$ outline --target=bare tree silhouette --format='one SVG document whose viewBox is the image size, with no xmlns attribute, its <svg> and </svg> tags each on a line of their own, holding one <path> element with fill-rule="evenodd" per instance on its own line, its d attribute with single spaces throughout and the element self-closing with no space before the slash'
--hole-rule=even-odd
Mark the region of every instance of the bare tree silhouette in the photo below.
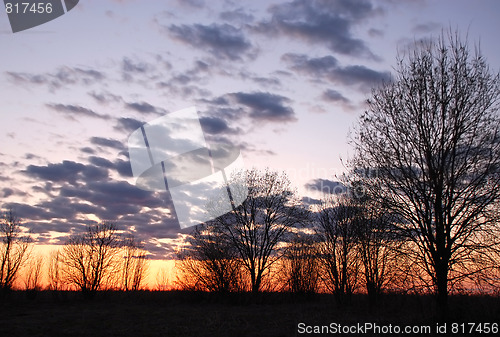
<svg viewBox="0 0 500 337">
<path fill-rule="evenodd" d="M 394 285 L 395 279 L 399 276 L 398 269 L 398 265 L 405 256 L 400 254 L 401 248 L 404 243 L 393 229 L 393 222 L 397 221 L 385 207 L 383 204 L 364 195 L 359 196 L 351 195 L 351 197 L 358 208 L 357 216 L 358 216 L 356 228 L 357 245 L 362 266 L 362 273 L 364 277 L 365 288 L 369 297 L 370 304 L 374 305 L 383 291 L 388 287 Z"/>
<path fill-rule="evenodd" d="M 12 210 L 3 212 L 0 222 L 0 289 L 2 292 L 11 289 L 18 276 L 20 270 L 25 263 L 30 253 L 29 248 L 32 241 L 31 236 L 23 233 L 21 222 Z"/>
<path fill-rule="evenodd" d="M 256 293 L 260 291 L 263 284 L 263 280 L 269 273 L 271 266 L 280 258 L 283 253 L 277 246 L 284 240 L 291 229 L 304 222 L 308 214 L 301 204 L 286 175 L 268 170 L 260 171 L 255 169 L 235 173 L 231 179 L 233 186 L 245 180 L 248 191 L 248 198 L 239 206 L 234 208 L 231 212 L 219 217 L 213 221 L 214 226 L 219 228 L 220 233 L 227 237 L 236 249 L 238 256 L 249 276 L 252 292 Z"/>
<path fill-rule="evenodd" d="M 309 294 L 317 292 L 319 289 L 320 274 L 319 255 L 319 250 L 318 243 L 313 235 L 309 234 L 299 234 L 293 238 L 287 246 L 280 264 L 279 278 L 284 285 L 284 290 L 296 293 Z"/>
<path fill-rule="evenodd" d="M 62 265 L 61 256 L 62 258 L 60 250 L 56 250 L 51 252 L 49 256 L 48 267 L 47 274 L 48 272 L 48 289 L 53 291 L 57 291 L 62 290 L 64 282 L 63 281 L 63 276 L 61 270 L 61 263 Z"/>
<path fill-rule="evenodd" d="M 394 81 L 374 90 L 368 102 L 368 109 L 361 117 L 353 138 L 356 154 L 352 163 L 370 194 L 382 201 L 402 219 L 398 224 L 400 233 L 412 241 L 412 258 L 427 275 L 431 281 L 441 312 L 446 313 L 448 292 L 452 284 L 492 266 L 488 262 L 490 248 L 498 243 L 497 219 L 491 215 L 500 196 L 500 121 L 498 115 L 500 92 L 500 76 L 490 71 L 484 58 L 477 49 L 474 55 L 470 53 L 467 42 L 462 42 L 458 34 L 450 34 L 435 41 L 417 42 L 413 50 L 401 58 Z"/>
<path fill-rule="evenodd" d="M 220 292 L 238 291 L 243 289 L 242 278 L 242 264 L 238 257 L 238 253 L 232 242 L 218 227 L 210 223 L 201 226 L 198 226 L 187 240 L 188 244 L 184 249 L 179 252 L 178 257 L 179 261 L 176 267 L 179 272 L 177 283 L 184 289 L 189 289 Z"/>
<path fill-rule="evenodd" d="M 139 290 L 146 276 L 149 266 L 147 258 L 146 259 L 147 253 L 143 248 L 141 243 L 137 242 L 133 235 L 128 235 L 123 241 L 122 246 L 123 257 L 122 267 L 121 265 L 122 278 L 121 283 L 122 289 L 127 291 L 132 290 L 134 291 Z"/>
<path fill-rule="evenodd" d="M 155 289 L 157 291 L 166 291 L 170 289 L 171 288 L 169 282 L 169 273 L 166 268 L 162 267 L 164 268 L 159 269 L 157 272 L 155 279 L 156 280 Z"/>
<path fill-rule="evenodd" d="M 29 259 L 26 265 L 26 271 L 24 275 L 24 286 L 29 298 L 33 298 L 36 297 L 37 292 L 42 289 L 42 269 L 44 262 L 44 258 L 41 254 L 40 256 L 33 257 Z"/>
<path fill-rule="evenodd" d="M 333 293 L 337 302 L 341 304 L 349 301 L 352 294 L 359 284 L 360 257 L 358 253 L 357 244 L 357 230 L 359 209 L 356 204 L 348 195 L 343 195 L 336 197 L 330 197 L 323 201 L 318 210 L 318 225 L 316 230 L 320 243 L 320 252 L 322 271 L 322 279 L 327 289 Z"/>
<path fill-rule="evenodd" d="M 87 226 L 86 232 L 80 235 L 72 236 L 64 246 L 61 252 L 62 269 L 63 275 L 66 281 L 81 290 L 84 296 L 91 297 L 99 290 L 107 285 L 109 286 L 119 272 L 118 270 L 119 266 L 118 256 L 120 243 L 116 228 L 113 224 L 107 223 L 99 223 L 101 224 Z"/>
</svg>

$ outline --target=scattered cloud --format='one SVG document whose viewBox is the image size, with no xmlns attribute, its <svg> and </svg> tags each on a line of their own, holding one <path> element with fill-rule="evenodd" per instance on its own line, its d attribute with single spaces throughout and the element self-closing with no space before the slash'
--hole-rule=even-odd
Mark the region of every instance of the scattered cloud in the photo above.
<svg viewBox="0 0 500 337">
<path fill-rule="evenodd" d="M 234 98 L 236 102 L 250 109 L 249 110 L 248 116 L 255 121 L 262 122 L 288 122 L 297 121 L 295 113 L 291 107 L 287 105 L 292 101 L 288 98 L 280 95 L 273 94 L 266 92 L 253 92 L 249 93 L 242 92 L 234 93 L 229 95 Z"/>
<path fill-rule="evenodd" d="M 299 73 L 309 76 L 315 80 L 322 79 L 326 79 L 334 83 L 351 86 L 357 86 L 361 91 L 366 92 L 375 86 L 381 83 L 391 81 L 391 74 L 387 71 L 379 71 L 371 69 L 363 65 L 357 65 L 341 66 L 336 58 L 330 55 L 317 58 L 312 58 L 303 54 L 299 54 L 287 53 L 282 56 L 282 60 L 289 65 L 290 69 L 294 70 Z"/>
<path fill-rule="evenodd" d="M 331 180 L 318 178 L 319 179 L 314 179 L 304 185 L 307 190 L 321 192 L 325 194 L 340 194 L 346 192 L 346 186 L 340 182 Z"/>
<path fill-rule="evenodd" d="M 340 54 L 358 57 L 365 57 L 373 59 L 379 59 L 370 50 L 364 41 L 354 36 L 353 27 L 358 23 L 380 13 L 378 9 L 374 8 L 371 2 L 367 0 L 346 1 L 342 0 L 329 1 L 321 0 L 296 0 L 285 3 L 271 6 L 269 10 L 272 16 L 270 20 L 261 22 L 255 27 L 255 31 L 271 36 L 284 35 L 293 38 L 299 38 L 308 43 L 325 45 L 332 51 Z"/>
<path fill-rule="evenodd" d="M 72 120 L 76 120 L 76 117 L 88 117 L 101 119 L 105 120 L 109 120 L 111 117 L 107 115 L 100 114 L 90 109 L 77 105 L 54 103 L 50 103 L 45 105 L 55 111 L 64 114 L 65 117 Z"/>
<path fill-rule="evenodd" d="M 125 148 L 124 144 L 121 142 L 110 138 L 96 137 L 90 137 L 90 142 L 95 145 L 112 148 L 119 150 L 124 150 Z"/>
<path fill-rule="evenodd" d="M 165 113 L 166 112 L 164 109 L 156 107 L 146 102 L 134 102 L 130 103 L 125 103 L 125 107 L 131 110 L 144 114 L 156 114 L 160 115 Z"/>
<path fill-rule="evenodd" d="M 169 35 L 177 40 L 190 45 L 193 47 L 207 51 L 219 59 L 236 60 L 241 60 L 245 57 L 255 57 L 255 51 L 250 42 L 244 35 L 241 29 L 235 27 L 229 24 L 214 24 L 208 25 L 203 25 L 199 24 L 189 25 L 170 25 L 167 29 Z"/>
<path fill-rule="evenodd" d="M 57 69 L 54 73 L 46 73 L 38 74 L 18 72 L 6 72 L 6 73 L 10 80 L 19 85 L 23 84 L 40 85 L 47 85 L 50 91 L 54 91 L 55 89 L 66 88 L 71 85 L 81 85 L 88 86 L 92 84 L 100 82 L 106 79 L 105 73 L 94 69 L 85 69 L 77 67 L 62 67 Z"/>
</svg>

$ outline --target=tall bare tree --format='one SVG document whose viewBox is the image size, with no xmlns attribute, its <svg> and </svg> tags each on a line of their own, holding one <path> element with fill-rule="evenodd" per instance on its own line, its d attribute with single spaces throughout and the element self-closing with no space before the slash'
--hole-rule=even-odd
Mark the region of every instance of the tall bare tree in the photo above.
<svg viewBox="0 0 500 337">
<path fill-rule="evenodd" d="M 32 241 L 31 237 L 23 232 L 21 222 L 12 210 L 3 212 L 0 222 L 0 290 L 2 291 L 11 289 L 19 274 L 20 270 L 25 263 L 29 255 L 30 244 Z"/>
<path fill-rule="evenodd" d="M 178 255 L 179 260 L 176 267 L 178 271 L 178 283 L 182 288 L 220 292 L 238 291 L 243 290 L 242 277 L 242 266 L 241 262 L 238 258 L 237 251 L 230 240 L 217 227 L 210 223 L 196 227 L 188 240 L 188 244 Z"/>
<path fill-rule="evenodd" d="M 121 285 L 122 289 L 127 291 L 132 290 L 134 291 L 139 290 L 146 276 L 149 266 L 147 258 L 147 253 L 143 248 L 142 244 L 135 239 L 131 234 L 123 240 L 122 247 L 123 258 L 121 269 L 122 276 Z"/>
<path fill-rule="evenodd" d="M 26 290 L 29 297 L 34 298 L 39 290 L 41 290 L 42 286 L 42 269 L 44 262 L 44 258 L 41 254 L 40 256 L 33 257 L 29 259 L 26 265 L 26 270 L 24 274 L 24 285 Z"/>
<path fill-rule="evenodd" d="M 62 261 L 61 260 L 61 253 L 59 250 L 55 250 L 50 253 L 49 257 L 48 266 L 48 289 L 54 291 L 58 291 L 62 289 L 64 283 L 62 278 L 61 265 Z"/>
<path fill-rule="evenodd" d="M 398 265 L 402 257 L 400 252 L 404 242 L 393 230 L 393 223 L 398 220 L 393 217 L 383 204 L 374 200 L 370 199 L 365 195 L 351 195 L 358 208 L 358 217 L 356 229 L 357 245 L 362 266 L 362 270 L 365 286 L 369 299 L 371 305 L 375 304 L 381 293 L 388 287 L 394 284 L 395 278 L 398 277 Z"/>
<path fill-rule="evenodd" d="M 320 274 L 319 257 L 319 252 L 318 243 L 312 234 L 299 234 L 288 243 L 280 264 L 281 267 L 280 274 L 281 281 L 284 285 L 284 289 L 296 293 L 309 294 L 317 292 L 319 289 Z"/>
<path fill-rule="evenodd" d="M 451 33 L 436 40 L 416 43 L 413 49 L 400 59 L 394 81 L 374 90 L 368 102 L 368 109 L 361 117 L 353 138 L 356 153 L 353 165 L 360 176 L 368 191 L 383 202 L 402 219 L 398 224 L 401 233 L 413 242 L 413 251 L 416 261 L 427 274 L 435 291 L 439 307 L 445 313 L 450 284 L 489 267 L 476 262 L 485 260 L 489 249 L 498 241 L 496 217 L 489 216 L 500 196 L 500 121 L 498 115 L 500 92 L 500 76 L 491 71 L 478 49 L 472 54 L 467 42 L 463 42 L 458 34 Z"/>
<path fill-rule="evenodd" d="M 118 274 L 119 262 L 117 257 L 119 252 L 120 241 L 114 225 L 109 223 L 100 223 L 100 224 L 88 226 L 86 232 L 80 235 L 72 236 L 64 246 L 61 252 L 61 258 L 65 280 L 78 288 L 83 292 L 84 296 L 93 296 L 96 292 L 112 282 L 115 275 Z"/>
<path fill-rule="evenodd" d="M 286 175 L 268 170 L 262 171 L 254 170 L 244 171 L 234 174 L 232 178 L 233 186 L 238 184 L 238 182 L 245 181 L 248 189 L 248 197 L 240 206 L 234 207 L 232 211 L 214 220 L 214 225 L 230 240 L 237 251 L 239 259 L 248 273 L 251 285 L 251 291 L 255 293 L 260 291 L 263 284 L 263 280 L 269 273 L 271 266 L 279 259 L 283 252 L 277 248 L 280 243 L 285 241 L 290 230 L 306 220 L 307 214 L 306 210 L 302 208 L 301 204 Z"/>
<path fill-rule="evenodd" d="M 359 277 L 360 261 L 357 246 L 357 229 L 359 217 L 359 209 L 357 204 L 347 195 L 334 196 L 330 197 L 323 201 L 319 208 L 317 213 L 318 219 L 318 225 L 316 231 L 319 238 L 320 246 L 320 252 L 322 271 L 322 278 L 325 285 L 334 295 L 337 302 L 341 304 L 349 301 L 352 294 L 359 284 Z"/>
</svg>

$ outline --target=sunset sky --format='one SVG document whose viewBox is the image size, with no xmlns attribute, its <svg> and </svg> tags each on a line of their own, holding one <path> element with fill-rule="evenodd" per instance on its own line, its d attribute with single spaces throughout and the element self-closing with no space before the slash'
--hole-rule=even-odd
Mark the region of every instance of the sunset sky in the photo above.
<svg viewBox="0 0 500 337">
<path fill-rule="evenodd" d="M 144 123 L 180 109 L 196 106 L 206 136 L 241 148 L 245 166 L 286 171 L 302 197 L 319 198 L 314 191 L 322 186 L 334 186 L 335 175 L 345 171 L 340 158 L 349 159 L 348 133 L 361 112 L 373 86 L 390 80 L 398 52 L 401 56 L 414 41 L 438 36 L 442 30 L 457 29 L 473 43 L 480 41 L 481 50 L 494 72 L 500 69 L 499 19 L 500 1 L 426 1 L 422 0 L 350 1 L 235 1 L 173 0 L 169 1 L 107 0 L 82 0 L 73 10 L 53 21 L 13 35 L 6 14 L 0 12 L 0 124 L 2 128 L 2 142 L 0 146 L 0 194 L 2 209 L 13 208 L 28 226 L 41 244 L 62 244 L 68 234 L 80 232 L 90 221 L 113 221 L 121 230 L 133 232 L 146 243 L 152 259 L 168 258 L 175 245 L 191 229 L 181 230 L 169 213 L 170 203 L 165 193 L 145 191 L 135 187 L 128 157 L 127 140 L 130 134 Z"/>
</svg>

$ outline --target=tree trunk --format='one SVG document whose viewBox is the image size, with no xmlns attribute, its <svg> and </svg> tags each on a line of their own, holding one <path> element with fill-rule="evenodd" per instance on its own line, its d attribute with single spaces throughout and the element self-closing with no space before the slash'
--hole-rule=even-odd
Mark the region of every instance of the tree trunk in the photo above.
<svg viewBox="0 0 500 337">
<path fill-rule="evenodd" d="M 448 269 L 447 262 L 441 261 L 436 264 L 436 295 L 438 311 L 439 318 L 444 321 L 447 317 L 448 309 Z"/>
</svg>

